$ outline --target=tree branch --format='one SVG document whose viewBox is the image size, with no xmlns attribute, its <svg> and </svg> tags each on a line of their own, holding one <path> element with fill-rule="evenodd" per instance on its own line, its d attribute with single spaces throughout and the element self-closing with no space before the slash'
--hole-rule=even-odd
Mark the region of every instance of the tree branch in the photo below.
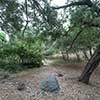
<svg viewBox="0 0 100 100">
<path fill-rule="evenodd" d="M 25 8 L 26 18 L 26 24 L 23 30 L 22 35 L 24 38 L 24 34 L 26 29 L 28 25 L 28 21 L 29 23 L 28 18 L 28 9 L 27 0 L 25 0 L 25 4 L 26 10 Z"/>
<path fill-rule="evenodd" d="M 43 10 L 42 6 L 39 4 L 37 0 L 33 0 L 34 4 L 35 4 L 36 8 L 42 16 L 44 20 L 47 20 L 47 18 L 46 18 L 44 13 Z"/>
<path fill-rule="evenodd" d="M 73 45 L 83 30 L 81 29 L 77 34 L 73 40 L 70 46 L 66 51 L 66 53 L 70 51 L 72 49 Z"/>
<path fill-rule="evenodd" d="M 100 24 L 98 23 L 89 22 L 87 21 L 88 22 L 83 22 L 83 24 L 89 27 L 95 27 L 100 28 Z"/>
<path fill-rule="evenodd" d="M 80 0 L 82 1 L 74 2 L 73 2 L 69 4 L 63 6 L 57 7 L 52 7 L 52 9 L 60 9 L 69 7 L 74 6 L 83 6 L 87 5 L 88 7 L 93 8 L 95 12 L 99 15 L 100 15 L 100 8 L 94 4 L 91 0 Z"/>
<path fill-rule="evenodd" d="M 93 2 L 92 4 L 91 0 L 84 0 L 77 2 L 73 2 L 69 4 L 63 6 L 57 7 L 51 7 L 54 9 L 58 9 L 65 8 L 73 6 L 74 6 L 87 5 L 87 6 L 92 7 L 93 6 Z"/>
</svg>

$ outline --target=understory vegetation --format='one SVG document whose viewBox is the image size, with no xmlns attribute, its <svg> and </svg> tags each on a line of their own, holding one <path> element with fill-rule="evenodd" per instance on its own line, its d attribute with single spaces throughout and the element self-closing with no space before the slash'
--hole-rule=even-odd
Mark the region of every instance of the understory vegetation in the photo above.
<svg viewBox="0 0 100 100">
<path fill-rule="evenodd" d="M 43 59 L 42 52 L 41 42 L 37 37 L 31 38 L 32 37 L 28 38 L 30 37 L 24 39 L 20 40 L 22 39 L 17 39 L 14 41 L 9 42 L 5 43 L 4 42 L 2 46 L 1 44 L 2 48 L 0 50 L 0 68 L 8 71 L 13 72 L 19 71 L 29 68 L 40 67 L 42 64 L 42 57 Z"/>
</svg>

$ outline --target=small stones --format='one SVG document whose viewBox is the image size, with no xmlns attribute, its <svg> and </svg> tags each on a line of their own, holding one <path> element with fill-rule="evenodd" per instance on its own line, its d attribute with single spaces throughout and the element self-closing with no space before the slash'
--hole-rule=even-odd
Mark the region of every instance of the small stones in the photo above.
<svg viewBox="0 0 100 100">
<path fill-rule="evenodd" d="M 17 88 L 17 90 L 21 91 L 26 89 L 25 83 L 23 82 L 19 82 Z"/>
<path fill-rule="evenodd" d="M 0 73 L 0 80 L 7 79 L 11 76 L 7 73 Z"/>
<path fill-rule="evenodd" d="M 33 93 L 32 91 L 31 96 L 34 97 L 35 95 L 34 91 Z"/>
<path fill-rule="evenodd" d="M 58 69 L 52 69 L 48 67 L 43 67 L 41 71 L 39 68 L 39 71 L 35 73 L 33 72 L 29 74 L 28 73 L 21 76 L 22 77 L 16 75 L 10 74 L 10 77 L 9 77 L 5 79 L 0 80 L 0 96 L 0 100 L 99 100 L 100 96 L 100 76 L 96 77 L 94 81 L 90 81 L 92 82 L 92 85 L 86 85 L 81 83 L 77 81 L 80 71 L 74 70 L 68 68 L 68 69 L 64 71 L 64 70 L 60 68 L 60 70 Z M 47 82 L 47 84 L 50 84 L 49 87 L 51 87 L 50 90 L 53 89 L 53 91 L 44 91 L 49 89 L 48 88 L 48 85 L 47 86 L 47 87 L 42 89 L 42 88 L 38 86 L 40 85 L 36 83 L 38 83 L 42 80 L 39 79 L 43 79 L 42 82 L 45 81 Z M 0 79 L 5 73 L 2 72 L 2 74 L 0 74 Z M 54 87 L 55 88 L 57 89 L 58 93 L 55 93 L 56 89 L 55 91 Z M 59 92 L 59 87 L 60 85 L 60 90 Z M 56 82 L 56 86 L 54 85 Z M 52 74 L 54 75 L 51 75 Z M 48 78 L 45 78 L 46 77 Z M 58 83 L 59 81 L 59 84 Z M 53 88 L 52 87 L 53 85 Z"/>
<path fill-rule="evenodd" d="M 63 77 L 63 74 L 60 73 L 59 72 L 57 76 L 59 77 Z"/>
</svg>

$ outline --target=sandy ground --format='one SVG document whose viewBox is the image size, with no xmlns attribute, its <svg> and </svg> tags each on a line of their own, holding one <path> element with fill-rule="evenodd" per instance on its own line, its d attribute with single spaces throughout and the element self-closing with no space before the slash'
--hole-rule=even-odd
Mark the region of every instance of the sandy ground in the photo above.
<svg viewBox="0 0 100 100">
<path fill-rule="evenodd" d="M 98 68 L 92 76 L 89 85 L 84 84 L 80 82 L 78 82 L 78 78 L 81 73 L 84 66 L 84 64 L 82 63 L 75 63 L 73 64 L 59 63 L 52 61 L 47 61 L 47 63 L 46 65 L 41 67 L 42 68 L 37 68 L 30 70 L 22 72 L 16 75 L 10 75 L 10 77 L 3 79 L 0 80 L 0 100 L 100 100 L 100 68 Z M 40 81 L 45 78 L 51 74 L 57 75 L 56 76 L 57 78 L 60 86 L 60 90 L 59 93 L 52 93 L 41 91 L 40 86 Z M 20 91 L 17 89 L 18 85 L 22 83 L 24 83 L 24 89 Z M 62 74 L 61 75 L 61 76 L 58 75 Z"/>
</svg>

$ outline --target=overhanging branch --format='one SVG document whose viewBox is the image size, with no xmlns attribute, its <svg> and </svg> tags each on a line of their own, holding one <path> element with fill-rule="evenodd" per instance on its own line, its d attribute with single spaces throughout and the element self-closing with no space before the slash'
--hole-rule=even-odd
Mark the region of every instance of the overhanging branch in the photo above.
<svg viewBox="0 0 100 100">
<path fill-rule="evenodd" d="M 46 20 L 48 19 L 46 18 L 44 13 L 43 10 L 42 6 L 41 6 L 37 0 L 33 0 L 34 3 L 36 8 L 42 16 L 43 19 Z"/>
<path fill-rule="evenodd" d="M 74 6 L 87 5 L 87 6 L 92 7 L 93 6 L 93 2 L 92 4 L 91 0 L 84 0 L 77 2 L 73 2 L 69 4 L 63 6 L 57 7 L 51 7 L 54 9 L 58 9 L 65 8 L 73 6 Z"/>
<path fill-rule="evenodd" d="M 72 49 L 73 45 L 79 36 L 82 32 L 83 30 L 81 28 L 80 30 L 75 37 L 70 45 L 70 46 L 66 51 L 66 53 L 70 51 Z"/>
<path fill-rule="evenodd" d="M 98 23 L 89 22 L 87 21 L 88 22 L 83 22 L 83 24 L 89 27 L 93 27 L 100 28 L 100 24 Z"/>
</svg>

